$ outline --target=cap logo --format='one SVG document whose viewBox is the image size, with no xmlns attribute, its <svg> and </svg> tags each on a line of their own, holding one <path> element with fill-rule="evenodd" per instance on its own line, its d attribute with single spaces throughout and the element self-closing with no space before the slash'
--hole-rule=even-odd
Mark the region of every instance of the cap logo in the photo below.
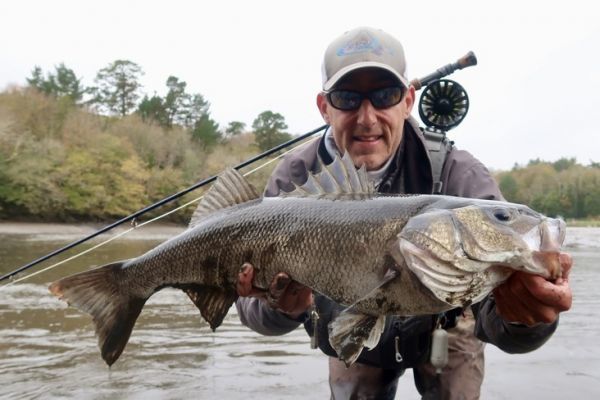
<svg viewBox="0 0 600 400">
<path fill-rule="evenodd" d="M 380 57 L 386 50 L 372 35 L 365 31 L 361 31 L 351 39 L 343 46 L 338 49 L 336 53 L 337 56 L 346 56 L 367 53 L 372 53 Z"/>
</svg>

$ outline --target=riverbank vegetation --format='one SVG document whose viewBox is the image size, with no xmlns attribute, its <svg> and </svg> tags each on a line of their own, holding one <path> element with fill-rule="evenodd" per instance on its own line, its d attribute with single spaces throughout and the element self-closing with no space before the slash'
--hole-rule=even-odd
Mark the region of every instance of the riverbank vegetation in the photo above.
<svg viewBox="0 0 600 400">
<path fill-rule="evenodd" d="M 84 87 L 74 72 L 62 64 L 47 73 L 36 67 L 27 81 L 28 86 L 11 88 L 0 94 L 0 219 L 38 221 L 110 221 L 127 215 L 221 171 L 290 138 L 283 115 L 267 110 L 257 116 L 250 129 L 240 121 L 232 121 L 223 129 L 210 117 L 210 103 L 199 93 L 188 93 L 185 82 L 173 75 L 166 79 L 166 96 L 144 94 L 138 82 L 143 71 L 138 65 L 126 60 L 117 60 L 98 72 L 94 87 Z M 507 200 L 528 204 L 547 215 L 590 220 L 600 215 L 600 164 L 581 165 L 574 159 L 563 159 L 553 162 L 534 160 L 525 166 L 516 166 L 510 171 L 498 171 L 495 175 Z M 252 175 L 251 180 L 259 187 L 263 187 L 272 166 Z M 169 216 L 170 221 L 187 222 L 193 207 Z M 201 195 L 197 191 L 186 196 L 181 203 Z M 165 212 L 163 207 L 149 216 Z"/>
<path fill-rule="evenodd" d="M 110 69 L 98 74 L 104 79 L 112 73 L 110 80 L 95 88 L 83 88 L 75 74 L 63 65 L 56 67 L 56 71 L 45 75 L 38 67 L 34 69 L 26 87 L 14 87 L 0 94 L 0 219 L 11 220 L 72 221 L 103 221 L 122 217 L 183 189 L 230 166 L 240 163 L 258 152 L 263 142 L 279 144 L 290 137 L 283 116 L 271 111 L 262 112 L 254 122 L 256 129 L 248 132 L 243 123 L 235 120 L 222 130 L 210 116 L 209 103 L 199 94 L 187 94 L 185 83 L 174 77 L 167 78 L 168 93 L 163 97 L 133 94 L 140 89 L 126 71 L 114 72 L 124 65 L 131 69 L 129 62 L 114 62 Z M 265 170 L 251 177 L 259 187 L 263 186 L 270 170 Z M 170 216 L 170 221 L 187 221 L 192 208 Z M 183 201 L 199 196 L 197 191 L 187 196 Z"/>
</svg>

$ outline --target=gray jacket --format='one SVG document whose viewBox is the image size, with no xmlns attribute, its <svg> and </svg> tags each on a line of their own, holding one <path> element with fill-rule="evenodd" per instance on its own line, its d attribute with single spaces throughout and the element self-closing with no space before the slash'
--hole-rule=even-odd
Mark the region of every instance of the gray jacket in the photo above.
<svg viewBox="0 0 600 400">
<path fill-rule="evenodd" d="M 422 132 L 415 120 L 411 118 L 405 124 L 402 142 L 378 189 L 379 192 L 392 193 L 432 194 L 433 182 L 431 163 Z M 514 353 L 522 353 L 535 350 L 548 340 L 556 328 L 557 322 L 550 324 L 541 324 L 531 328 L 507 323 L 496 314 L 494 296 L 490 294 L 479 303 L 472 306 L 476 321 L 475 335 L 482 340 L 494 344 L 505 352 Z M 467 152 L 452 147 L 446 158 L 441 174 L 442 186 L 442 194 L 463 197 L 496 200 L 503 199 L 497 184 L 484 165 Z M 315 172 L 318 167 L 317 155 L 321 157 L 326 164 L 333 161 L 326 150 L 322 138 L 301 147 L 284 158 L 276 168 L 270 178 L 265 191 L 265 196 L 277 196 L 280 190 L 290 191 L 294 188 L 291 182 L 299 184 L 306 182 L 308 171 Z M 236 305 L 242 323 L 257 332 L 266 335 L 279 335 L 287 333 L 297 328 L 303 320 L 294 320 L 271 308 L 264 302 L 254 298 L 239 298 Z M 387 348 L 380 343 L 371 353 L 379 347 Z"/>
</svg>

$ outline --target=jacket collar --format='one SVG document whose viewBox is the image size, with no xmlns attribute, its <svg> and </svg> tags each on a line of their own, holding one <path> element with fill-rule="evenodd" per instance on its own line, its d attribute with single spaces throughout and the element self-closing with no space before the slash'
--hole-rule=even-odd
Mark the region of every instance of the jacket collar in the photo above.
<svg viewBox="0 0 600 400">
<path fill-rule="evenodd" d="M 424 137 L 418 123 L 413 117 L 409 117 L 405 122 L 402 140 L 387 171 L 384 176 L 378 190 L 383 193 L 431 194 L 433 189 L 433 181 L 431 164 Z M 325 146 L 325 135 L 323 135 L 319 142 L 318 149 L 318 155 L 325 164 L 330 164 L 333 160 Z M 314 171 L 319 160 L 315 159 L 311 169 Z"/>
</svg>

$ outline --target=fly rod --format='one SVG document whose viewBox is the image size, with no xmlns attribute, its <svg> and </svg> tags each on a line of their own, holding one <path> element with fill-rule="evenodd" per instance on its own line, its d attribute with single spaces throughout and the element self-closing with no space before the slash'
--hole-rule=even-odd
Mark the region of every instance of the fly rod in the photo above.
<svg viewBox="0 0 600 400">
<path fill-rule="evenodd" d="M 420 90 L 421 88 L 426 86 L 430 83 L 436 80 L 444 77 L 451 74 L 455 71 L 468 67 L 472 66 L 477 65 L 477 59 L 475 55 L 471 50 L 467 54 L 460 58 L 455 62 L 451 63 L 439 68 L 434 72 L 422 78 L 418 79 L 413 79 L 410 83 L 416 90 Z"/>
<path fill-rule="evenodd" d="M 165 198 L 136 212 L 100 229 L 89 235 L 43 256 L 0 277 L 0 282 L 10 278 L 38 264 L 64 252 L 89 240 L 118 226 L 126 222 L 131 221 L 144 214 L 177 199 L 192 191 L 208 184 L 216 180 L 217 176 L 211 176 L 187 188 Z M 328 124 L 322 126 L 270 149 L 241 163 L 233 168 L 237 170 L 241 169 L 280 150 L 293 145 L 327 128 Z"/>
</svg>

